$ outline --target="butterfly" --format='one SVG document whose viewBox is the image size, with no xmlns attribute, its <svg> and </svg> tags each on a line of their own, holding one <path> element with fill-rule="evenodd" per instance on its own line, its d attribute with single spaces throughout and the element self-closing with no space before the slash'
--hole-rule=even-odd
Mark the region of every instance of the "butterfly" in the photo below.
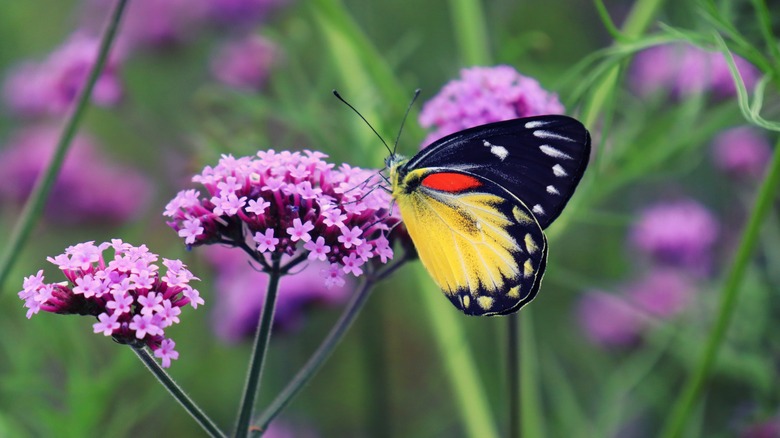
<svg viewBox="0 0 780 438">
<path fill-rule="evenodd" d="M 421 261 L 435 282 L 454 305 L 465 314 L 483 316 L 513 313 L 532 300 L 538 292 L 546 265 L 548 250 L 544 229 L 557 218 L 571 197 L 587 166 L 590 153 L 590 136 L 585 127 L 576 119 L 559 115 L 546 115 L 486 124 L 451 134 L 431 144 L 409 159 L 391 152 L 386 162 L 392 195 Z"/>
</svg>

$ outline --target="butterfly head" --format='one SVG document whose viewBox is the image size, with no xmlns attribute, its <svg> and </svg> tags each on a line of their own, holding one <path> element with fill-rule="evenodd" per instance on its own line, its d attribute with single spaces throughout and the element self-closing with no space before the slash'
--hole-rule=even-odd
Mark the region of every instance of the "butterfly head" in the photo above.
<svg viewBox="0 0 780 438">
<path fill-rule="evenodd" d="M 391 185 L 392 192 L 396 192 L 404 178 L 405 174 L 403 170 L 404 166 L 409 160 L 407 157 L 394 153 L 385 158 L 385 169 L 389 172 L 388 179 Z"/>
</svg>

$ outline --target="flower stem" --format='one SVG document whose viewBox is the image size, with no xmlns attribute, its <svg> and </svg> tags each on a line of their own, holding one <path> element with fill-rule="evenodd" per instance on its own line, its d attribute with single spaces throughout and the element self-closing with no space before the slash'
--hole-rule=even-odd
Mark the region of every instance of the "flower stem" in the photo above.
<svg viewBox="0 0 780 438">
<path fill-rule="evenodd" d="M 251 358 L 241 405 L 235 433 L 236 438 L 247 437 L 249 433 L 249 425 L 259 387 L 260 380 L 271 334 L 272 324 L 279 282 L 282 275 L 280 267 L 281 259 L 281 254 L 274 253 L 272 257 L 272 263 L 267 291 L 263 308 L 255 337 L 255 343 Z"/>
<path fill-rule="evenodd" d="M 224 438 L 226 436 L 202 410 L 187 395 L 171 378 L 154 359 L 149 353 L 147 349 L 142 347 L 139 348 L 131 347 L 133 351 L 146 367 L 193 418 L 197 422 L 198 422 L 207 434 L 212 437 Z"/>
<path fill-rule="evenodd" d="M 449 4 L 451 12 L 452 30 L 457 41 L 462 62 L 469 66 L 476 65 L 489 65 L 491 61 L 490 48 L 484 12 L 480 0 L 450 0 Z"/>
<path fill-rule="evenodd" d="M 420 301 L 427 309 L 428 319 L 431 325 L 433 338 L 442 358 L 444 373 L 449 380 L 454 394 L 454 400 L 460 411 L 460 419 L 463 429 L 462 435 L 468 437 L 490 438 L 501 436 L 496 428 L 486 393 L 479 377 L 479 373 L 472 353 L 466 340 L 468 336 L 463 327 L 462 318 L 442 296 L 440 291 L 432 284 L 422 266 L 418 263 L 415 267 L 416 284 L 431 285 L 422 287 L 420 291 Z"/>
<path fill-rule="evenodd" d="M 590 127 L 594 126 L 601 111 L 616 88 L 620 73 L 621 65 L 617 64 L 608 70 L 603 76 L 601 81 L 594 88 L 591 99 L 587 103 L 583 112 L 583 124 Z M 650 24 L 656 12 L 663 3 L 664 0 L 638 0 L 634 4 L 621 29 L 624 36 L 628 39 L 634 39 L 640 37 Z"/>
<path fill-rule="evenodd" d="M 519 354 L 523 362 L 523 367 L 514 371 L 520 373 L 520 409 L 517 413 L 520 417 L 521 434 L 514 437 L 545 437 L 541 397 L 539 383 L 541 379 L 539 371 L 539 351 L 536 346 L 533 321 L 533 309 L 526 308 L 522 311 L 522 317 L 519 322 L 519 328 L 522 339 L 519 347 Z"/>
<path fill-rule="evenodd" d="M 266 430 L 268 426 L 291 401 L 304 386 L 309 382 L 333 351 L 355 319 L 364 305 L 375 283 L 374 281 L 366 280 L 360 286 L 347 305 L 336 323 L 327 336 L 305 364 L 262 414 L 258 420 L 253 423 L 257 426 L 256 431 L 260 433 Z"/>
<path fill-rule="evenodd" d="M 520 367 L 519 348 L 520 350 L 519 331 L 519 312 L 507 316 L 507 380 L 509 391 L 509 416 L 508 437 L 520 437 L 520 399 L 519 395 L 520 383 L 519 379 Z"/>
<path fill-rule="evenodd" d="M 95 84 L 104 66 L 114 39 L 126 5 L 127 0 L 117 0 L 109 22 L 102 35 L 97 58 L 89 73 L 88 77 L 63 127 L 52 157 L 48 165 L 38 178 L 16 224 L 13 229 L 9 240 L 5 245 L 5 250 L 0 258 L 0 284 L 3 284 L 21 249 L 27 241 L 36 222 L 41 213 L 46 200 L 56 179 L 72 140 L 82 120 Z"/>
<path fill-rule="evenodd" d="M 688 379 L 673 407 L 670 416 L 663 429 L 662 437 L 671 438 L 682 436 L 686 421 L 696 405 L 699 394 L 711 370 L 730 323 L 738 296 L 739 288 L 758 240 L 762 224 L 768 213 L 776 196 L 780 182 L 780 140 L 775 147 L 774 154 L 766 176 L 759 189 L 755 204 L 741 239 L 733 262 L 724 283 L 717 318 L 711 331 L 698 365 Z"/>
</svg>

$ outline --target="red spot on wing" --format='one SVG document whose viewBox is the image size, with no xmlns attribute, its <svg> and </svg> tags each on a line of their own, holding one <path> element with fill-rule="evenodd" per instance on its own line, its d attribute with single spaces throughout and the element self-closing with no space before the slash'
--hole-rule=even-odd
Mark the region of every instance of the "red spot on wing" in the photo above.
<svg viewBox="0 0 780 438">
<path fill-rule="evenodd" d="M 475 177 L 458 173 L 450 173 L 444 172 L 442 173 L 436 173 L 426 176 L 421 182 L 422 186 L 432 189 L 447 192 L 457 193 L 462 191 L 479 187 L 483 185 L 481 181 Z"/>
</svg>

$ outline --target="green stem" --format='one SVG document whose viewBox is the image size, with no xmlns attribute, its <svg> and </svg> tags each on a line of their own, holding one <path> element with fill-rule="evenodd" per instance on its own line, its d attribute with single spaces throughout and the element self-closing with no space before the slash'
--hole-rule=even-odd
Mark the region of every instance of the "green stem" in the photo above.
<svg viewBox="0 0 780 438">
<path fill-rule="evenodd" d="M 133 351 L 146 367 L 193 418 L 195 421 L 199 423 L 206 433 L 213 437 L 224 438 L 226 436 L 202 410 L 187 395 L 166 372 L 149 353 L 146 348 L 140 348 L 130 347 Z"/>
<path fill-rule="evenodd" d="M 252 436 L 259 436 L 266 430 L 268 426 L 292 400 L 311 379 L 325 362 L 348 330 L 363 307 L 374 285 L 393 273 L 409 260 L 409 254 L 405 256 L 382 271 L 363 281 L 348 303 L 337 321 L 329 333 L 302 368 L 298 371 L 292 380 L 276 397 L 256 421 L 253 421 Z"/>
<path fill-rule="evenodd" d="M 541 399 L 539 387 L 541 377 L 538 372 L 538 362 L 539 354 L 536 344 L 533 326 L 532 309 L 521 310 L 522 316 L 519 329 L 522 335 L 522 341 L 519 347 L 524 366 L 517 370 L 520 374 L 521 385 L 520 390 L 520 401 L 521 435 L 515 435 L 516 437 L 521 436 L 528 438 L 545 437 Z"/>
<path fill-rule="evenodd" d="M 616 88 L 616 85 L 620 75 L 621 64 L 617 64 L 609 69 L 604 75 L 602 80 L 595 86 L 593 94 L 586 107 L 583 114 L 583 122 L 585 126 L 593 127 L 597 119 L 608 99 Z M 660 7 L 664 0 L 638 0 L 634 5 L 626 20 L 622 29 L 622 34 L 628 39 L 632 39 L 640 37 L 650 24 L 656 12 Z"/>
<path fill-rule="evenodd" d="M 520 350 L 519 317 L 520 313 L 515 313 L 507 316 L 507 327 L 508 331 L 507 338 L 507 380 L 509 391 L 509 428 L 509 437 L 519 437 L 521 424 L 520 419 L 521 400 L 520 399 L 520 360 L 519 356 Z"/>
<path fill-rule="evenodd" d="M 400 83 L 395 74 L 395 68 L 389 64 L 382 50 L 374 46 L 372 40 L 364 33 L 341 0 L 312 0 L 306 3 L 311 9 L 315 20 L 320 30 L 323 42 L 332 54 L 331 59 L 338 60 L 333 64 L 341 79 L 345 96 L 361 96 L 364 100 L 373 98 L 384 103 L 386 107 L 405 108 L 411 95 L 410 90 Z M 383 162 L 385 152 L 383 148 L 376 147 L 373 133 L 356 118 L 353 127 L 356 139 L 363 139 L 357 143 L 363 145 L 362 158 L 373 157 L 371 163 Z M 361 112 L 374 126 L 380 133 L 385 132 L 383 119 L 374 108 L 362 106 Z M 422 128 L 412 123 L 407 129 L 422 137 Z"/>
<path fill-rule="evenodd" d="M 479 373 L 467 341 L 468 337 L 463 328 L 462 315 L 457 312 L 442 295 L 440 290 L 432 284 L 428 274 L 421 265 L 417 264 L 414 271 L 416 277 L 415 284 L 424 285 L 420 291 L 420 300 L 427 308 L 428 319 L 432 325 L 432 333 L 444 362 L 444 369 L 454 393 L 464 430 L 463 435 L 476 438 L 500 437 L 493 420 L 492 413 L 484 388 L 479 380 Z"/>
<path fill-rule="evenodd" d="M 388 414 L 391 410 L 390 399 L 390 377 L 388 364 L 389 360 L 386 348 L 388 339 L 388 331 L 385 326 L 384 310 L 388 308 L 382 302 L 393 297 L 380 295 L 374 296 L 374 304 L 363 311 L 365 316 L 363 317 L 359 328 L 361 345 L 361 355 L 367 383 L 363 391 L 368 427 L 368 435 L 374 438 L 392 438 L 393 434 L 393 422 Z"/>
<path fill-rule="evenodd" d="M 127 0 L 118 0 L 112 12 L 110 20 L 101 38 L 97 59 L 90 71 L 84 87 L 81 91 L 63 127 L 52 157 L 47 167 L 38 178 L 16 224 L 15 224 L 8 242 L 5 245 L 5 250 L 0 258 L 0 286 L 4 283 L 23 246 L 27 241 L 37 221 L 63 162 L 72 140 L 82 120 L 95 84 L 104 66 L 114 39 L 126 5 Z"/>
<path fill-rule="evenodd" d="M 777 142 L 768 172 L 759 189 L 755 204 L 740 241 L 733 263 L 724 283 L 717 318 L 711 331 L 704 350 L 697 366 L 687 380 L 679 397 L 673 406 L 670 417 L 663 430 L 662 437 L 671 438 L 682 436 L 686 421 L 696 404 L 698 397 L 711 370 L 730 323 L 738 296 L 739 289 L 759 237 L 761 226 L 771 207 L 780 185 L 780 141 Z"/>
<path fill-rule="evenodd" d="M 491 63 L 490 47 L 485 22 L 485 17 L 480 0 L 450 0 L 450 4 L 452 27 L 456 41 L 457 41 L 462 60 L 465 65 L 487 65 Z"/>
<path fill-rule="evenodd" d="M 246 382 L 235 433 L 238 438 L 247 437 L 249 433 L 249 426 L 259 386 L 272 329 L 272 324 L 278 290 L 279 281 L 282 275 L 280 267 L 282 254 L 274 253 L 272 257 L 272 263 L 267 291 L 255 338 L 254 346 L 247 375 Z"/>
<path fill-rule="evenodd" d="M 254 424 L 257 425 L 257 429 L 253 428 L 259 432 L 265 431 L 268 426 L 291 401 L 305 385 L 309 382 L 331 354 L 355 319 L 360 312 L 370 294 L 371 289 L 375 283 L 371 281 L 364 281 L 352 297 L 336 323 L 327 336 L 305 364 L 288 384 L 273 401 Z"/>
</svg>

